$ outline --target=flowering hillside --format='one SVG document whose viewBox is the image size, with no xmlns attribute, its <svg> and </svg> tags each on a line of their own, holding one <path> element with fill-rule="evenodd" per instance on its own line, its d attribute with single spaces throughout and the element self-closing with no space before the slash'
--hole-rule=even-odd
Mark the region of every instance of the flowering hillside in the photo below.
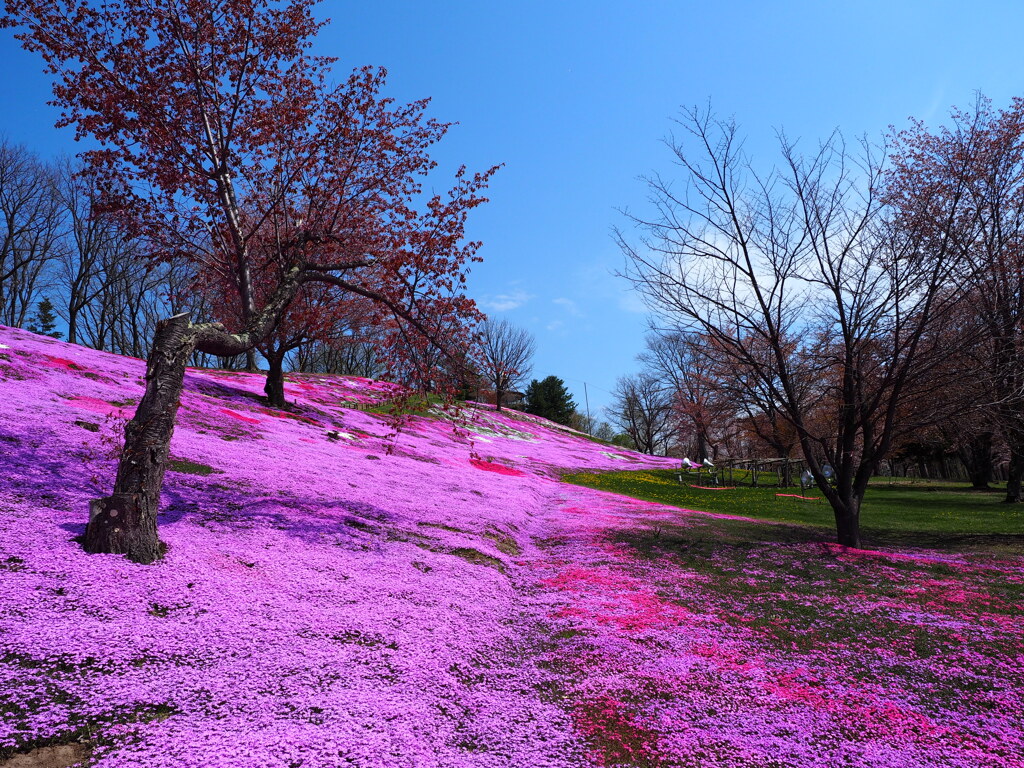
<svg viewBox="0 0 1024 768">
<path fill-rule="evenodd" d="M 200 370 L 189 371 L 159 520 L 168 555 L 153 566 L 135 565 L 118 556 L 84 554 L 73 540 L 84 531 L 88 500 L 109 492 L 117 434 L 142 392 L 143 363 L 0 327 L 0 766 L 24 764 L 31 749 L 63 744 L 64 765 L 251 768 L 582 766 L 952 766 L 1024 767 L 1022 677 L 1024 566 L 1020 558 L 899 553 L 864 555 L 836 551 L 790 529 L 676 510 L 557 482 L 561 471 L 667 467 L 673 463 L 610 448 L 538 419 L 473 407 L 454 417 L 410 417 L 396 433 L 392 421 L 351 404 L 373 404 L 397 394 L 390 384 L 350 378 L 298 375 L 286 385 L 291 413 L 264 408 L 260 376 Z"/>
</svg>

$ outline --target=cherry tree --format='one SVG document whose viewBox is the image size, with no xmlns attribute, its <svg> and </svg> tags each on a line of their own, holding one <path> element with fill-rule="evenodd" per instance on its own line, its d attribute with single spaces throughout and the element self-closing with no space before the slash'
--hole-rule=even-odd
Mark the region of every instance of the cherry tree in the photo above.
<svg viewBox="0 0 1024 768">
<path fill-rule="evenodd" d="M 959 257 L 957 281 L 971 292 L 969 304 L 978 325 L 975 347 L 982 352 L 987 392 L 984 396 L 1010 449 L 1006 503 L 1021 503 L 1024 478 L 1024 99 L 1016 98 L 1007 110 L 995 110 L 990 100 L 980 96 L 971 110 L 953 110 L 950 125 L 933 132 L 917 121 L 893 138 L 897 151 L 890 181 L 890 196 L 908 225 L 926 232 L 928 249 L 935 253 L 951 250 Z"/>
<path fill-rule="evenodd" d="M 104 210 L 117 213 L 145 245 L 146 259 L 194 262 L 206 280 L 215 275 L 232 290 L 217 322 L 193 322 L 184 314 L 159 323 L 147 362 L 146 390 L 127 433 L 112 496 L 92 501 L 84 545 L 87 551 L 122 553 L 137 562 L 152 562 L 162 554 L 155 518 L 186 364 L 193 351 L 232 356 L 252 350 L 269 335 L 303 286 L 318 282 L 343 295 L 367 298 L 417 331 L 427 331 L 425 308 L 459 293 L 463 273 L 479 244 L 463 240 L 467 212 L 485 200 L 480 193 L 494 169 L 474 175 L 459 169 L 449 193 L 427 195 L 422 180 L 435 166 L 428 149 L 445 135 L 449 125 L 426 117 L 427 99 L 403 105 L 383 96 L 385 70 L 361 68 L 332 85 L 332 58 L 311 55 L 312 40 L 325 23 L 313 15 L 319 0 L 123 0 L 117 4 L 86 0 L 5 0 L 4 24 L 15 27 L 24 47 L 41 55 L 54 79 L 54 103 L 63 110 L 58 125 L 74 127 L 77 138 L 90 138 L 93 148 L 81 154 L 104 193 Z"/>
<path fill-rule="evenodd" d="M 272 332 L 259 346 L 259 350 L 269 365 L 264 389 L 269 405 L 278 408 L 285 408 L 284 372 L 285 360 L 289 353 L 303 345 L 318 340 L 330 338 L 338 327 L 343 324 L 346 311 L 360 311 L 352 304 L 362 305 L 362 301 L 339 301 L 330 287 L 319 283 L 305 285 L 293 301 Z"/>
</svg>

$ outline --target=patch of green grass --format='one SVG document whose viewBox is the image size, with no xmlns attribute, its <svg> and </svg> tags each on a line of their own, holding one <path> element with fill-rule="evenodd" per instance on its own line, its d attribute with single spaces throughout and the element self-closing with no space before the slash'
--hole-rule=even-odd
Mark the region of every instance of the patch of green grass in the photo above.
<svg viewBox="0 0 1024 768">
<path fill-rule="evenodd" d="M 97 423 L 90 422 L 83 420 L 75 420 L 74 423 L 75 425 L 92 432 L 99 432 L 100 427 Z"/>
<path fill-rule="evenodd" d="M 522 554 L 521 548 L 513 537 L 495 531 L 488 531 L 483 535 L 495 542 L 496 548 L 504 554 L 517 557 Z"/>
<path fill-rule="evenodd" d="M 203 464 L 187 460 L 173 459 L 169 461 L 168 470 L 175 472 L 193 474 L 204 476 L 208 476 L 214 473 L 219 473 L 219 471 L 208 465 Z"/>
<path fill-rule="evenodd" d="M 483 536 L 494 542 L 497 549 L 504 554 L 512 556 L 518 556 L 522 554 L 522 550 L 514 538 L 498 531 L 491 530 L 484 532 Z M 470 535 L 474 535 L 472 531 L 444 524 L 419 521 L 418 526 L 434 528 L 450 532 Z M 500 561 L 483 554 L 474 549 L 466 549 L 465 553 L 476 553 L 480 556 L 491 560 L 501 566 Z M 479 561 L 460 553 L 460 556 L 473 562 Z"/>
<path fill-rule="evenodd" d="M 429 416 L 431 410 L 444 404 L 443 398 L 434 394 L 421 394 L 417 393 L 406 397 L 393 400 L 375 405 L 371 405 L 362 410 L 379 415 L 392 416 L 410 415 Z"/>
<path fill-rule="evenodd" d="M 883 481 L 869 487 L 861 512 L 862 535 L 865 542 L 872 545 L 915 546 L 1020 550 L 1024 543 L 1024 505 L 1006 505 L 998 492 L 983 493 L 951 484 L 893 484 Z M 737 487 L 733 490 L 702 490 L 680 482 L 674 469 L 570 474 L 562 478 L 567 482 L 687 509 L 740 516 L 825 529 L 834 528 L 834 512 L 825 500 L 809 501 L 777 496 L 779 492 L 799 494 L 799 489 Z M 821 497 L 820 491 L 812 490 L 804 495 Z M 828 538 L 819 532 L 817 538 Z"/>
<path fill-rule="evenodd" d="M 429 527 L 456 533 L 471 534 L 468 530 L 444 524 L 420 521 L 416 524 L 423 527 Z"/>
<path fill-rule="evenodd" d="M 505 572 L 504 564 L 499 559 L 486 554 L 476 549 L 467 547 L 461 547 L 449 550 L 446 553 L 463 559 L 470 563 L 487 566 L 495 569 L 502 573 Z"/>
<path fill-rule="evenodd" d="M 557 632 L 552 636 L 558 640 L 566 640 L 581 636 L 585 637 L 591 634 L 588 630 L 582 629 L 566 629 Z"/>
</svg>

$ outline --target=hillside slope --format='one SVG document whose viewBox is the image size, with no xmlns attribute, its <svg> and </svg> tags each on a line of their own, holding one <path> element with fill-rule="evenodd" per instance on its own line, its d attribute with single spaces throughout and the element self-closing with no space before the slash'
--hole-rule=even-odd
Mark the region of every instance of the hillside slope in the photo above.
<svg viewBox="0 0 1024 768">
<path fill-rule="evenodd" d="M 65 757 L 47 768 L 79 763 L 100 768 L 498 768 L 1024 768 L 1024 556 L 1010 546 L 949 551 L 849 551 L 824 542 L 820 529 L 675 509 L 556 481 L 560 470 L 664 467 L 670 461 L 616 451 L 531 417 L 470 407 L 458 420 L 412 417 L 396 435 L 389 421 L 342 403 L 373 403 L 394 393 L 386 383 L 332 377 L 298 376 L 287 387 L 296 409 L 286 415 L 260 405 L 260 376 L 190 370 L 165 487 L 161 535 L 170 547 L 165 560 L 144 567 L 107 555 L 87 556 L 72 539 L 83 531 L 88 499 L 107 493 L 114 469 L 109 450 L 141 389 L 142 364 L 5 328 L 0 331 L 0 768 L 41 768 L 21 753 L 43 744 L 64 744 Z"/>
<path fill-rule="evenodd" d="M 91 759 L 101 766 L 483 766 L 572 764 L 583 748 L 566 713 L 543 696 L 546 675 L 524 650 L 536 634 L 517 586 L 522 579 L 515 564 L 558 491 L 558 470 L 666 464 L 664 460 L 617 452 L 534 419 L 473 409 L 460 428 L 443 419 L 410 418 L 397 435 L 388 420 L 341 404 L 387 398 L 390 384 L 308 375 L 286 386 L 295 414 L 282 414 L 260 406 L 261 376 L 190 370 L 171 451 L 178 470 L 167 473 L 159 533 L 170 549 L 159 564 L 138 567 L 117 556 L 86 556 L 71 539 L 83 532 L 89 498 L 107 494 L 113 475 L 112 446 L 142 392 L 143 363 L 0 327 L 0 672 L 0 750 L 98 736 Z"/>
</svg>

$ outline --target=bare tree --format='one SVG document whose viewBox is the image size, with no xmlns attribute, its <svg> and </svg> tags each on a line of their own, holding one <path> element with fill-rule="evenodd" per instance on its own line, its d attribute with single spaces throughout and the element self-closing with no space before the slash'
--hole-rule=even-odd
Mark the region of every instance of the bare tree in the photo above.
<svg viewBox="0 0 1024 768">
<path fill-rule="evenodd" d="M 57 261 L 56 280 L 62 291 L 64 300 L 58 311 L 68 325 L 68 342 L 79 343 L 80 324 L 83 313 L 105 293 L 110 291 L 115 272 L 103 268 L 112 262 L 114 256 L 125 251 L 127 236 L 112 217 L 100 214 L 94 209 L 99 195 L 94 179 L 80 173 L 82 168 L 67 160 L 59 163 L 56 170 L 58 179 L 56 190 L 65 224 L 64 247 L 60 249 Z"/>
<path fill-rule="evenodd" d="M 332 337 L 325 339 L 317 339 L 299 346 L 290 358 L 290 369 L 303 372 L 340 374 L 370 378 L 380 378 L 386 374 L 386 367 L 379 352 L 384 343 L 384 338 L 378 327 L 371 323 L 364 324 L 354 324 L 350 327 L 337 326 Z"/>
<path fill-rule="evenodd" d="M 781 136 L 782 169 L 760 176 L 743 153 L 735 125 L 696 109 L 685 112 L 680 122 L 689 140 L 671 139 L 667 142 L 687 178 L 681 190 L 659 176 L 648 180 L 655 212 L 651 218 L 631 217 L 644 234 L 638 246 L 619 233 L 619 241 L 627 257 L 627 276 L 654 311 L 671 323 L 706 336 L 714 345 L 717 353 L 768 393 L 794 428 L 811 472 L 834 512 L 839 543 L 860 547 L 860 507 L 868 482 L 898 434 L 900 405 L 921 394 L 917 382 L 938 365 L 945 351 L 933 327 L 957 298 L 945 290 L 953 261 L 946 249 L 922 257 L 920 233 L 889 228 L 878 192 L 883 182 L 883 153 L 864 142 L 856 160 L 836 134 L 805 159 Z M 825 475 L 825 464 L 834 467 L 834 483 Z"/>
<path fill-rule="evenodd" d="M 54 173 L 25 148 L 0 139 L 0 323 L 12 326 L 23 326 L 43 284 L 47 267 L 56 254 L 62 223 L 56 193 Z"/>
<path fill-rule="evenodd" d="M 532 368 L 531 360 L 535 351 L 535 341 L 532 335 L 524 329 L 515 326 L 505 319 L 488 318 L 480 328 L 478 345 L 483 377 L 494 387 L 497 409 L 501 411 L 502 399 L 516 387 L 522 385 Z"/>
<path fill-rule="evenodd" d="M 169 296 L 177 267 L 172 264 L 150 265 L 138 259 L 137 245 L 130 242 L 119 242 L 114 247 L 104 248 L 99 252 L 93 280 L 94 291 L 79 309 L 76 319 L 76 332 L 80 341 L 94 348 L 136 357 L 145 357 L 157 323 L 174 306 Z"/>
<path fill-rule="evenodd" d="M 664 454 L 675 434 L 673 411 L 673 393 L 648 371 L 638 374 L 618 378 L 613 394 L 614 400 L 607 412 L 613 423 L 630 436 L 637 450 L 651 455 Z"/>
</svg>

